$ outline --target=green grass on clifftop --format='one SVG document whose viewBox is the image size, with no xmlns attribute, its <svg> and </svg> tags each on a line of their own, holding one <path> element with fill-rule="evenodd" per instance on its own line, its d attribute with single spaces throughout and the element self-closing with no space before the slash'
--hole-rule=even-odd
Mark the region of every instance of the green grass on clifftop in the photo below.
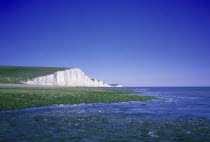
<svg viewBox="0 0 210 142">
<path fill-rule="evenodd" d="M 33 107 L 48 106 L 55 104 L 69 104 L 90 103 L 104 102 L 111 103 L 117 102 L 134 101 L 145 101 L 151 99 L 155 99 L 155 97 L 146 96 L 130 95 L 124 95 L 129 93 L 133 93 L 133 91 L 129 90 L 121 90 L 109 89 L 87 88 L 47 88 L 19 87 L 0 87 L 0 110 L 15 110 Z"/>
<path fill-rule="evenodd" d="M 66 68 L 48 67 L 35 67 L 17 66 L 0 66 L 0 83 L 8 83 L 19 84 L 23 81 L 27 81 L 27 80 L 41 76 L 43 76 L 51 74 L 57 71 L 62 71 L 70 68 Z"/>
</svg>

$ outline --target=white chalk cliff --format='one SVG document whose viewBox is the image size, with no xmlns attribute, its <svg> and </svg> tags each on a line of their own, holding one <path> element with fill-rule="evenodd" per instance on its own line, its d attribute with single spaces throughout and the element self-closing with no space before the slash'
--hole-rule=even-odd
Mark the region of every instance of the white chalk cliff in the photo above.
<svg viewBox="0 0 210 142">
<path fill-rule="evenodd" d="M 72 69 L 68 69 L 63 71 L 54 72 L 56 73 L 52 74 L 35 78 L 31 80 L 29 80 L 23 83 L 34 85 L 52 85 L 67 86 L 71 86 L 76 87 L 74 86 L 83 87 L 115 87 L 97 80 L 95 79 L 91 79 L 87 76 L 85 74 L 82 70 L 76 68 Z M 115 86 L 118 87 L 123 87 L 121 86 Z"/>
</svg>

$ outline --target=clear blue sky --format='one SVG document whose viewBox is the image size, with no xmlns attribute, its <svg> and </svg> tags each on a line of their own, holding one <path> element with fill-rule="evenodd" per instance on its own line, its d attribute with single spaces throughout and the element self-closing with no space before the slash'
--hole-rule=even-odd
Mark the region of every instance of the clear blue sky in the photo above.
<svg viewBox="0 0 210 142">
<path fill-rule="evenodd" d="M 0 0 L 0 65 L 31 66 L 44 66 L 81 68 L 86 74 L 92 78 L 99 79 L 107 83 L 120 83 L 126 86 L 210 86 L 210 0 Z"/>
</svg>

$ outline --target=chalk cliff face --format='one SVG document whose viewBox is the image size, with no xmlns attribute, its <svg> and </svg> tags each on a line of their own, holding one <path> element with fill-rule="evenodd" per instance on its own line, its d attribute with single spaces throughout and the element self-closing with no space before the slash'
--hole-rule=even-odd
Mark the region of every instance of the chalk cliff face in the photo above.
<svg viewBox="0 0 210 142">
<path fill-rule="evenodd" d="M 113 87 L 113 86 L 106 84 L 101 81 L 99 81 L 95 79 L 91 79 L 87 76 L 86 76 L 82 70 L 78 69 L 74 68 L 76 69 L 70 69 L 62 71 L 54 72 L 56 73 L 52 74 L 46 76 L 38 77 L 28 81 L 24 82 L 24 83 L 28 84 L 39 85 L 54 85 L 67 86 L 71 86 L 88 87 Z"/>
</svg>

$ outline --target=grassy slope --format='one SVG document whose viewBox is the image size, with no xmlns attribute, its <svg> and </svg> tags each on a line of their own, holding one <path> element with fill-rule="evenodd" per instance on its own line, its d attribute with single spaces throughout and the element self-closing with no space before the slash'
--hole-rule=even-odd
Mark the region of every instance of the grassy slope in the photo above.
<svg viewBox="0 0 210 142">
<path fill-rule="evenodd" d="M 54 73 L 54 72 L 58 71 L 62 71 L 69 68 L 65 68 L 49 67 L 34 67 L 16 66 L 0 66 L 0 83 L 9 83 L 18 84 L 29 79 L 35 78 L 36 77 L 43 76 Z"/>
<path fill-rule="evenodd" d="M 14 110 L 27 108 L 31 107 L 48 106 L 55 104 L 73 104 L 86 103 L 107 102 L 115 102 L 136 101 L 143 101 L 151 99 L 154 99 L 154 97 L 147 96 L 127 95 L 122 95 L 126 93 L 131 93 L 134 91 L 128 90 L 116 90 L 112 89 L 80 88 L 44 88 L 14 87 L 0 87 L 0 110 Z"/>
</svg>

